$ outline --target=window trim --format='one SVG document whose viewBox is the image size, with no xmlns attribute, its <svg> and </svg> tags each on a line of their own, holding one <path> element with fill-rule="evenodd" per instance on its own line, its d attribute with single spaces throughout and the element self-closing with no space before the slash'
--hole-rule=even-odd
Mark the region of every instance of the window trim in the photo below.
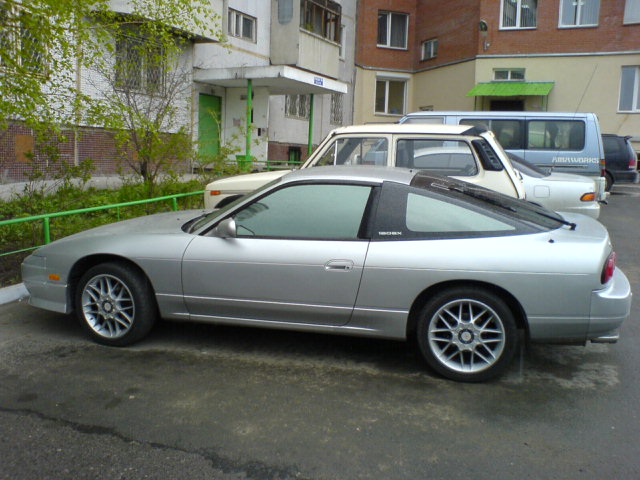
<svg viewBox="0 0 640 480">
<path fill-rule="evenodd" d="M 500 82 L 526 82 L 526 68 L 493 68 L 493 81 Z M 496 78 L 496 72 L 508 72 L 508 78 L 504 79 L 500 79 Z M 523 78 L 519 79 L 511 77 L 514 72 L 522 72 Z"/>
<path fill-rule="evenodd" d="M 522 1 L 524 0 L 515 0 L 517 5 L 516 18 L 516 26 L 504 26 L 503 22 L 504 20 L 504 5 L 506 0 L 500 0 L 500 23 L 499 30 L 532 30 L 537 29 L 538 17 L 538 7 L 536 4 L 536 25 L 523 27 L 521 25 L 522 17 L 521 19 Z"/>
<path fill-rule="evenodd" d="M 405 77 L 381 76 L 376 76 L 375 80 L 376 84 L 373 92 L 374 98 L 374 115 L 379 116 L 402 116 L 406 114 L 407 106 L 407 101 L 409 78 Z M 388 112 L 389 106 L 389 82 L 400 82 L 404 84 L 403 93 L 403 98 L 402 113 L 392 113 Z M 378 82 L 385 82 L 385 112 L 380 112 L 376 110 L 376 104 L 377 86 Z"/>
<path fill-rule="evenodd" d="M 376 46 L 379 48 L 384 48 L 398 50 L 408 50 L 409 24 L 409 14 L 405 13 L 385 10 L 379 10 L 377 15 L 386 14 L 387 16 L 387 28 L 386 32 L 387 34 L 386 43 L 384 44 L 377 43 L 377 31 L 376 34 Z M 393 15 L 399 15 L 405 17 L 405 27 L 404 42 L 404 46 L 400 47 L 390 45 L 391 31 L 391 19 Z M 379 22 L 377 27 L 379 28 Z"/>
<path fill-rule="evenodd" d="M 636 11 L 640 10 L 640 0 L 625 0 L 625 7 L 623 19 L 623 25 L 629 25 L 640 24 L 640 12 L 636 14 L 636 17 L 632 20 L 628 19 L 628 17 L 631 17 L 634 7 L 639 10 L 634 10 Z M 633 3 L 631 2 L 635 2 L 635 6 Z"/>
<path fill-rule="evenodd" d="M 619 88 L 618 102 L 617 113 L 629 113 L 636 114 L 640 113 L 640 65 L 623 65 L 621 68 Z M 626 68 L 633 68 L 634 72 L 634 78 L 632 87 L 631 110 L 623 110 L 621 104 L 621 99 L 623 91 L 623 80 L 622 69 Z"/>
<path fill-rule="evenodd" d="M 232 8 L 228 8 L 227 32 L 229 36 L 253 43 L 257 43 L 257 18 Z M 237 18 L 240 17 L 241 23 L 245 18 L 252 21 L 251 38 L 243 36 L 241 31 L 240 33 L 236 32 Z M 233 32 L 231 27 L 233 24 Z"/>
<path fill-rule="evenodd" d="M 333 0 L 301 0 L 300 5 L 300 29 L 303 31 L 333 43 L 340 44 L 341 40 L 342 12 L 342 6 Z M 306 22 L 305 14 L 309 10 L 310 6 L 322 10 L 321 27 L 321 31 L 316 31 L 314 25 Z M 331 23 L 334 23 L 333 35 L 326 30 Z M 307 28 L 308 24 L 312 28 Z"/>
<path fill-rule="evenodd" d="M 439 46 L 439 38 L 431 38 L 433 39 L 426 40 L 422 43 L 421 54 L 421 61 L 431 60 L 437 58 L 438 54 Z M 429 47 L 429 55 L 426 55 L 427 47 Z"/>
<path fill-rule="evenodd" d="M 598 2 L 598 22 L 594 24 L 590 23 L 590 24 L 577 23 L 573 24 L 562 24 L 563 15 L 563 11 L 565 7 L 566 0 L 560 0 L 559 11 L 558 28 L 562 29 L 583 28 L 591 28 L 599 26 L 601 2 L 600 0 L 592 0 Z M 580 3 L 582 1 L 590 1 L 588 0 L 577 0 L 578 13 L 577 14 L 581 20 L 582 15 L 582 11 L 584 4 Z"/>
</svg>

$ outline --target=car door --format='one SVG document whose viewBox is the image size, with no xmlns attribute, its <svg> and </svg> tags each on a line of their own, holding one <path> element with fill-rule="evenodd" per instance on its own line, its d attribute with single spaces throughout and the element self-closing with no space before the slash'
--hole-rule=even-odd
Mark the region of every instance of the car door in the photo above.
<svg viewBox="0 0 640 480">
<path fill-rule="evenodd" d="M 222 320 L 332 325 L 344 325 L 349 321 L 359 286 L 369 242 L 360 235 L 363 220 L 374 187 L 368 185 L 328 184 L 303 184 L 285 186 L 232 213 L 231 217 L 235 223 L 235 236 L 226 238 L 203 235 L 195 238 L 184 254 L 182 271 L 185 302 L 192 316 L 200 320 L 208 318 Z"/>
</svg>

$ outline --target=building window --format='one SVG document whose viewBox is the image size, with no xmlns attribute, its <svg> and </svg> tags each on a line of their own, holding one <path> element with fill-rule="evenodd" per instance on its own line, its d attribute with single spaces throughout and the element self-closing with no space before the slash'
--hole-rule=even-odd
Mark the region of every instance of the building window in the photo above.
<svg viewBox="0 0 640 480">
<path fill-rule="evenodd" d="M 406 80 L 377 79 L 376 84 L 375 113 L 382 114 L 401 115 L 405 113 Z"/>
<path fill-rule="evenodd" d="M 378 33 L 377 44 L 380 47 L 407 49 L 408 25 L 409 16 L 406 14 L 380 11 L 378 14 Z"/>
<path fill-rule="evenodd" d="M 126 33 L 117 35 L 116 42 L 115 81 L 120 90 L 129 90 L 154 95 L 160 95 L 164 94 L 166 68 L 166 56 L 161 46 L 155 44 L 139 36 Z"/>
<path fill-rule="evenodd" d="M 427 41 L 423 42 L 422 47 L 422 54 L 421 59 L 424 60 L 435 58 L 437 57 L 438 49 L 439 44 L 438 39 L 432 39 Z"/>
<path fill-rule="evenodd" d="M 494 69 L 494 81 L 525 81 L 525 69 Z"/>
<path fill-rule="evenodd" d="M 640 0 L 626 0 L 625 10 L 624 15 L 624 23 L 627 24 L 640 23 Z"/>
<path fill-rule="evenodd" d="M 563 27 L 588 26 L 593 26 L 598 25 L 600 2 L 600 0 L 561 0 L 560 17 L 560 26 Z"/>
<path fill-rule="evenodd" d="M 294 118 L 303 119 L 308 119 L 310 110 L 310 95 L 286 95 L 285 102 L 285 116 Z"/>
<path fill-rule="evenodd" d="M 228 31 L 229 35 L 254 42 L 256 41 L 256 26 L 257 20 L 255 18 L 232 9 L 229 9 L 228 14 Z"/>
<path fill-rule="evenodd" d="M 501 28 L 508 29 L 536 28 L 537 23 L 537 0 L 502 0 Z"/>
<path fill-rule="evenodd" d="M 620 93 L 619 106 L 619 111 L 626 112 L 640 112 L 640 66 L 624 66 L 622 69 Z"/>
<path fill-rule="evenodd" d="M 342 125 L 343 121 L 343 94 L 331 94 L 331 102 L 330 123 L 334 125 Z"/>
<path fill-rule="evenodd" d="M 0 65 L 9 68 L 23 68 L 37 74 L 44 74 L 46 69 L 45 51 L 38 39 L 37 31 L 46 27 L 40 18 L 21 11 L 18 6 L 0 2 Z"/>
<path fill-rule="evenodd" d="M 305 30 L 321 36 L 331 41 L 340 43 L 341 7 L 338 3 L 330 0 L 301 0 L 301 13 L 300 24 L 301 28 Z"/>
</svg>

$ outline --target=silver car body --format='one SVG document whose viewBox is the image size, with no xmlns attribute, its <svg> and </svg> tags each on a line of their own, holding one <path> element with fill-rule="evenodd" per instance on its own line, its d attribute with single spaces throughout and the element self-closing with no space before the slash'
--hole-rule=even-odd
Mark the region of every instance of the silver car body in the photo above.
<svg viewBox="0 0 640 480">
<path fill-rule="evenodd" d="M 258 203 L 259 199 L 279 189 L 307 183 L 360 182 L 376 188 L 388 184 L 409 185 L 416 173 L 406 170 L 357 167 L 303 169 L 290 174 L 221 212 L 210 214 L 208 222 L 191 233 L 181 227 L 199 213 L 192 211 L 155 215 L 104 226 L 57 241 L 36 251 L 23 263 L 23 280 L 31 295 L 29 301 L 33 306 L 64 313 L 71 312 L 78 276 L 92 264 L 122 259 L 137 266 L 151 282 L 162 318 L 267 327 L 397 339 L 406 339 L 416 304 L 433 289 L 454 284 L 485 285 L 507 297 L 521 314 L 527 337 L 534 342 L 583 343 L 587 341 L 615 341 L 620 324 L 629 316 L 631 296 L 629 282 L 619 268 L 604 286 L 600 279 L 603 267 L 612 249 L 607 231 L 600 223 L 584 215 L 567 214 L 564 219 L 577 225 L 573 230 L 569 225 L 538 233 L 484 237 L 406 240 L 384 231 L 384 239 L 328 240 L 278 238 L 227 238 L 216 233 L 215 224 Z"/>
</svg>

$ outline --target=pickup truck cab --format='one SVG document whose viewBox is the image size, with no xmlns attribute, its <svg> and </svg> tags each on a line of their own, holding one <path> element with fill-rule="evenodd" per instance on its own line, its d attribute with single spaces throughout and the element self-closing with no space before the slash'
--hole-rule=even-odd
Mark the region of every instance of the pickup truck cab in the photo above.
<svg viewBox="0 0 640 480">
<path fill-rule="evenodd" d="M 427 170 L 482 186 L 519 199 L 525 199 L 525 191 L 521 177 L 513 168 L 506 154 L 493 133 L 481 128 L 459 125 L 371 124 L 341 128 L 331 131 L 301 168 L 330 165 L 343 165 L 347 166 L 370 165 Z M 218 180 L 207 185 L 204 197 L 206 209 L 218 208 L 231 200 L 249 192 L 288 172 L 288 170 L 241 175 Z"/>
</svg>

